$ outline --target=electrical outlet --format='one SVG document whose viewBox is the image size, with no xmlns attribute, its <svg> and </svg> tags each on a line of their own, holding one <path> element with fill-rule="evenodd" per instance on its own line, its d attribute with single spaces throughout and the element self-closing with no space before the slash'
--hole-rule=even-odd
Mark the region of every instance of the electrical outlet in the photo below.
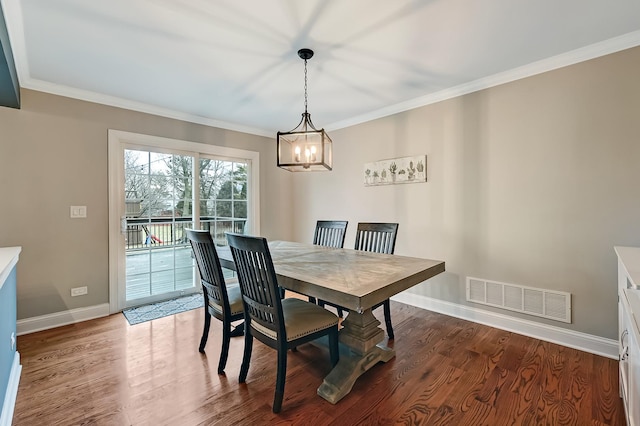
<svg viewBox="0 0 640 426">
<path fill-rule="evenodd" d="M 72 288 L 71 291 L 71 296 L 74 297 L 78 296 L 85 295 L 88 293 L 88 289 L 87 286 L 83 286 L 83 287 Z"/>
</svg>

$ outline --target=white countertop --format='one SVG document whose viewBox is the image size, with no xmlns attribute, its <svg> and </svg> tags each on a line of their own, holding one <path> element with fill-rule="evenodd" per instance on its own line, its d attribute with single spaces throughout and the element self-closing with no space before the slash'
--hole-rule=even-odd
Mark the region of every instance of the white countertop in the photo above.
<svg viewBox="0 0 640 426">
<path fill-rule="evenodd" d="M 614 248 L 626 271 L 630 281 L 636 288 L 640 288 L 640 248 L 636 247 L 624 247 L 616 246 Z"/>
<path fill-rule="evenodd" d="M 21 247 L 4 247 L 0 249 L 0 287 L 1 289 L 13 268 L 17 263 L 19 255 L 21 251 Z"/>
</svg>

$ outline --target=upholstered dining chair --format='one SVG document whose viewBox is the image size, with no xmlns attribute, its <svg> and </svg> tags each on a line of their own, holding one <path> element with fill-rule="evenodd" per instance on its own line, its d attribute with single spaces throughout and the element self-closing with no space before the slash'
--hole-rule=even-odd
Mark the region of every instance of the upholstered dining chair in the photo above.
<svg viewBox="0 0 640 426">
<path fill-rule="evenodd" d="M 364 251 L 388 254 L 394 253 L 398 227 L 398 223 L 358 223 L 355 242 L 355 249 Z M 388 299 L 372 307 L 372 310 L 382 306 L 384 310 L 385 323 L 389 340 L 395 339 L 391 321 L 390 306 L 390 301 Z"/>
<path fill-rule="evenodd" d="M 198 269 L 203 290 L 204 300 L 204 310 L 205 314 L 203 335 L 200 342 L 199 351 L 203 354 L 208 338 L 212 316 L 222 321 L 223 325 L 222 345 L 218 367 L 218 374 L 223 374 L 227 360 L 231 337 L 242 335 L 244 330 L 241 324 L 231 331 L 231 323 L 244 318 L 244 312 L 239 285 L 236 280 L 225 282 L 220 263 L 214 242 L 209 231 L 205 230 L 186 229 L 187 237 L 191 244 Z"/>
<path fill-rule="evenodd" d="M 288 350 L 323 336 L 328 335 L 331 364 L 335 366 L 339 360 L 338 337 L 338 319 L 335 314 L 312 303 L 296 298 L 281 299 L 279 288 L 273 263 L 266 238 L 227 233 L 227 238 L 236 267 L 245 313 L 245 346 L 239 378 L 239 383 L 245 383 L 249 368 L 254 337 L 268 346 L 277 350 L 277 373 L 275 395 L 272 409 L 274 413 L 280 412 L 284 393 Z"/>
</svg>

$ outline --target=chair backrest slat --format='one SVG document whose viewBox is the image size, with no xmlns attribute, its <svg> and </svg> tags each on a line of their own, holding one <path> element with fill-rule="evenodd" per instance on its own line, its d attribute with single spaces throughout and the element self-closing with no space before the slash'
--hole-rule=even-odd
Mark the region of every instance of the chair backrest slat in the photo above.
<svg viewBox="0 0 640 426">
<path fill-rule="evenodd" d="M 318 220 L 316 226 L 313 242 L 313 244 L 329 247 L 338 248 L 343 248 L 348 221 L 334 221 Z"/>
<path fill-rule="evenodd" d="M 286 343 L 286 335 L 284 335 L 284 322 L 279 288 L 272 259 L 265 238 L 245 236 L 246 235 L 227 233 L 227 238 L 236 267 L 241 292 L 245 308 L 245 321 L 248 317 L 252 321 L 275 332 L 279 341 L 282 337 Z"/>
<path fill-rule="evenodd" d="M 395 249 L 395 244 L 397 235 L 398 223 L 359 223 L 356 234 L 355 249 L 365 251 L 389 254 L 393 254 Z"/>
</svg>

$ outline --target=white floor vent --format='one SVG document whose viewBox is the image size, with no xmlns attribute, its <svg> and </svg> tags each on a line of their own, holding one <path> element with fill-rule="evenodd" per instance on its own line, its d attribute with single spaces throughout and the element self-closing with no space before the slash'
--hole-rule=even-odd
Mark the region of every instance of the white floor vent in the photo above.
<svg viewBox="0 0 640 426">
<path fill-rule="evenodd" d="M 471 277 L 467 277 L 466 290 L 467 301 L 478 303 L 547 318 L 564 322 L 571 323 L 571 294 L 567 292 L 555 291 L 522 286 L 518 285 L 485 280 Z"/>
</svg>

